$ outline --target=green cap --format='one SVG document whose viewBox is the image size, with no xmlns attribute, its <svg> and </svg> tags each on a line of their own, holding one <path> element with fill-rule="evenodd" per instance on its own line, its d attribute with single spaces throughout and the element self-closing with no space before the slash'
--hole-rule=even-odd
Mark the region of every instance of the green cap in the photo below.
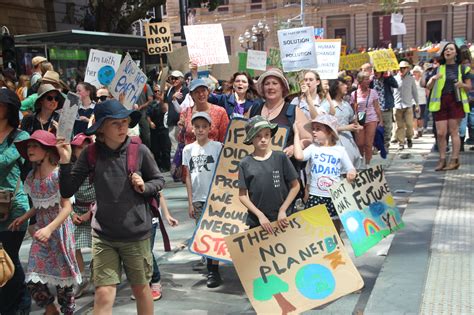
<svg viewBox="0 0 474 315">
<path fill-rule="evenodd" d="M 274 136 L 278 129 L 278 125 L 276 123 L 272 123 L 262 116 L 258 115 L 253 117 L 248 120 L 245 126 L 246 133 L 246 137 L 244 140 L 244 144 L 248 145 L 252 144 L 252 141 L 259 131 L 265 128 L 270 128 L 272 137 Z"/>
</svg>

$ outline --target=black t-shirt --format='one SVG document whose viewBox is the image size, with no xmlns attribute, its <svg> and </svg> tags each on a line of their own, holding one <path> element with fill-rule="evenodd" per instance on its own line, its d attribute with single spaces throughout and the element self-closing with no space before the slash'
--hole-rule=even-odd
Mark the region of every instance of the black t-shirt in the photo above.
<svg viewBox="0 0 474 315">
<path fill-rule="evenodd" d="M 446 79 L 445 84 L 443 88 L 442 94 L 444 95 L 445 94 L 454 93 L 454 89 L 455 89 L 454 85 L 455 83 L 458 79 L 458 64 L 447 64 L 446 67 Z M 469 73 L 465 74 L 466 70 L 466 66 L 461 66 L 462 76 L 462 78 L 463 82 L 468 79 L 470 78 Z"/>
<path fill-rule="evenodd" d="M 155 100 L 148 106 L 147 111 L 147 115 L 156 126 L 157 131 L 158 130 L 167 129 L 164 125 L 164 120 L 165 112 L 162 111 L 162 104 Z"/>
<path fill-rule="evenodd" d="M 179 115 L 180 115 L 175 109 L 173 104 L 172 103 L 172 98 L 176 91 L 174 87 L 173 87 L 167 91 L 166 92 L 166 102 L 167 102 L 169 106 L 168 119 L 168 126 L 173 127 L 171 126 L 176 126 L 179 120 Z M 181 104 L 184 100 L 186 96 L 189 92 L 189 89 L 183 86 L 181 88 L 182 97 L 183 95 L 182 99 L 177 99 L 178 103 Z"/>
<path fill-rule="evenodd" d="M 247 189 L 250 199 L 255 206 L 264 213 L 267 218 L 271 221 L 277 220 L 279 209 L 288 195 L 291 181 L 298 179 L 298 174 L 287 156 L 281 151 L 273 151 L 270 157 L 266 161 L 256 160 L 251 154 L 243 159 L 239 165 L 239 188 Z M 247 224 L 251 227 L 259 226 L 259 220 L 254 214 L 249 211 L 247 219 Z M 290 208 L 287 212 L 289 215 Z"/>
</svg>

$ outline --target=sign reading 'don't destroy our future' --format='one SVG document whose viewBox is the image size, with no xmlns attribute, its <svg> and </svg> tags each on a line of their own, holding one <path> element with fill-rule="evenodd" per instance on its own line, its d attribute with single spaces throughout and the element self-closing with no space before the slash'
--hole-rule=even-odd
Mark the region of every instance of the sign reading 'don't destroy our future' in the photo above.
<svg viewBox="0 0 474 315">
<path fill-rule="evenodd" d="M 84 81 L 93 85 L 97 88 L 104 86 L 108 86 L 112 81 L 120 65 L 121 55 L 109 52 L 93 49 L 89 50 L 89 56 L 87 66 L 86 68 Z"/>
<path fill-rule="evenodd" d="M 399 64 L 395 55 L 392 49 L 379 49 L 381 50 L 377 50 L 369 52 L 369 54 L 372 59 L 373 64 L 376 71 L 381 72 L 389 71 L 394 70 L 398 70 L 399 68 Z"/>
<path fill-rule="evenodd" d="M 341 48 L 341 39 L 321 39 L 315 41 L 316 56 L 317 62 L 317 66 L 316 70 L 318 73 L 321 79 L 335 79 L 338 77 L 340 56 Z"/>
<path fill-rule="evenodd" d="M 252 147 L 242 143 L 245 138 L 245 126 L 246 120 L 241 118 L 234 118 L 230 122 L 227 132 L 225 142 L 217 163 L 216 169 L 205 206 L 189 247 L 190 251 L 200 255 L 215 259 L 227 261 L 231 260 L 227 247 L 224 241 L 224 237 L 230 235 L 242 232 L 249 227 L 246 225 L 247 211 L 246 207 L 242 205 L 239 199 L 238 178 L 238 166 L 240 161 L 252 152 Z M 280 127 L 275 135 L 272 139 L 271 145 L 273 150 L 282 150 L 285 144 L 288 131 L 286 128 Z"/>
<path fill-rule="evenodd" d="M 289 72 L 307 69 L 314 69 L 317 67 L 315 50 L 314 29 L 313 27 L 303 27 L 297 28 L 278 30 L 278 37 L 282 64 L 284 72 Z"/>
<path fill-rule="evenodd" d="M 144 24 L 146 40 L 147 44 L 147 51 L 149 55 L 152 55 L 172 52 L 172 41 L 170 29 L 170 24 L 166 22 L 160 23 L 148 23 Z"/>
<path fill-rule="evenodd" d="M 233 262 L 246 293 L 257 314 L 299 314 L 305 311 L 327 303 L 360 289 L 364 284 L 363 280 L 350 258 L 344 246 L 324 205 L 320 205 L 298 212 L 288 217 L 289 226 L 283 229 L 278 227 L 277 223 L 272 223 L 274 234 L 270 234 L 261 227 L 257 227 L 242 233 L 225 237 L 225 241 L 230 252 Z"/>
<path fill-rule="evenodd" d="M 142 72 L 138 66 L 128 53 L 127 53 L 120 66 L 112 82 L 109 87 L 109 92 L 113 95 L 115 99 L 120 100 L 120 94 L 123 94 L 124 98 L 123 100 L 123 104 L 127 109 L 131 109 L 133 105 L 137 103 L 139 97 L 146 83 L 147 79 L 146 75 Z"/>
<path fill-rule="evenodd" d="M 387 236 L 404 227 L 399 211 L 391 194 L 383 172 L 382 166 L 379 165 L 360 172 L 352 183 L 345 180 L 339 182 L 330 187 L 330 191 L 332 199 L 345 230 L 354 250 L 355 256 L 360 256 Z"/>
<path fill-rule="evenodd" d="M 190 61 L 194 62 L 199 66 L 218 64 L 225 64 L 229 63 L 227 49 L 225 43 L 223 30 L 221 24 L 202 24 L 200 25 L 185 25 L 184 29 Z"/>
</svg>

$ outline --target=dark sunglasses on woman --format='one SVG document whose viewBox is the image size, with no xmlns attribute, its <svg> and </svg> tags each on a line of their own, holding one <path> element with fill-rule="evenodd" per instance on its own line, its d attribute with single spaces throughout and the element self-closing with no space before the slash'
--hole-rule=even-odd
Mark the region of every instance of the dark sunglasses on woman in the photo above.
<svg viewBox="0 0 474 315">
<path fill-rule="evenodd" d="M 99 96 L 98 99 L 102 102 L 106 101 L 108 98 L 108 96 L 104 95 L 103 96 Z"/>
<path fill-rule="evenodd" d="M 61 98 L 60 99 L 59 95 L 54 96 L 49 95 L 45 97 L 47 98 L 46 99 L 47 101 L 51 101 L 56 100 L 54 101 L 59 102 Z"/>
</svg>

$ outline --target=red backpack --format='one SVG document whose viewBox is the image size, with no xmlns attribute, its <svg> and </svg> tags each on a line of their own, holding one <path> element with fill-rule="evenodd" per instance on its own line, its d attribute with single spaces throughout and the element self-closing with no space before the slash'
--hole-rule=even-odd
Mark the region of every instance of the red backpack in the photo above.
<svg viewBox="0 0 474 315">
<path fill-rule="evenodd" d="M 165 251 L 171 251 L 170 241 L 163 222 L 159 208 L 159 199 L 160 195 L 159 192 L 156 196 L 150 197 L 147 201 L 148 206 L 152 213 L 154 218 L 158 218 L 159 222 L 160 229 L 163 239 Z M 139 148 L 142 143 L 141 139 L 136 136 L 135 137 L 131 137 L 131 141 L 127 148 L 127 172 L 130 174 L 135 173 L 137 169 L 137 162 L 138 158 Z M 92 170 L 89 176 L 90 181 L 92 182 L 95 174 L 95 169 L 97 158 L 97 148 L 96 143 L 93 143 L 88 146 L 87 158 L 89 166 Z"/>
</svg>

